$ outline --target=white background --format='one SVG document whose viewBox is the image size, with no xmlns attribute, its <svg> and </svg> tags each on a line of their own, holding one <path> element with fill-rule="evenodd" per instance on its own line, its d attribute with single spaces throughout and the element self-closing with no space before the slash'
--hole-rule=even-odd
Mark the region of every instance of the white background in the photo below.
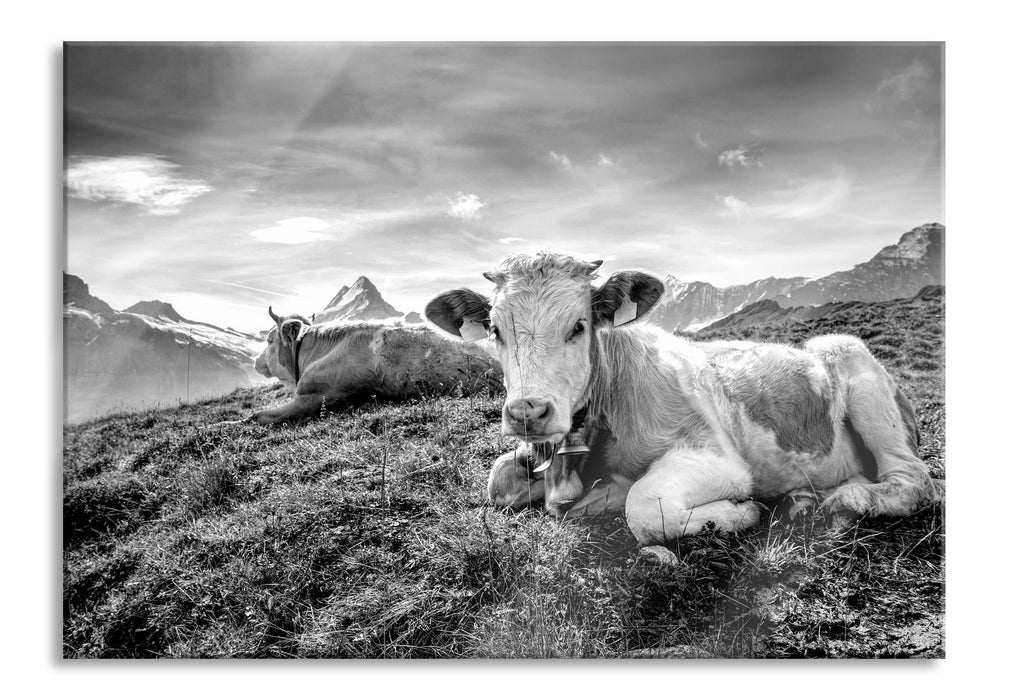
<svg viewBox="0 0 1009 700">
<path fill-rule="evenodd" d="M 651 3 L 632 1 L 567 4 L 520 0 L 505 2 L 249 2 L 228 4 L 186 0 L 133 2 L 8 3 L 3 12 L 3 157 L 1 169 L 4 216 L 3 294 L 8 330 L 3 352 L 3 527 L 4 541 L 2 643 L 3 685 L 8 697 L 172 697 L 399 696 L 409 698 L 551 696 L 634 698 L 837 698 L 989 696 L 1005 689 L 1006 582 L 1003 546 L 1007 518 L 1003 410 L 1005 391 L 1005 300 L 994 295 L 1006 284 L 1007 190 L 1005 21 L 994 2 L 767 2 Z M 946 661 L 646 662 L 348 662 L 85 662 L 61 660 L 61 371 L 60 302 L 64 249 L 62 207 L 62 41 L 377 40 L 575 40 L 688 41 L 946 41 L 947 318 L 948 470 Z"/>
</svg>

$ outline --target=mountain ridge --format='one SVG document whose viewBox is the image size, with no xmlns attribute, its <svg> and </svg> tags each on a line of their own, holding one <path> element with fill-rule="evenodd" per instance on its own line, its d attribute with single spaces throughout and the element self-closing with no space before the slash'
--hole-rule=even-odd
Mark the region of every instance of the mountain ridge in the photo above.
<svg viewBox="0 0 1009 700">
<path fill-rule="evenodd" d="M 669 274 L 665 279 L 666 289 L 661 300 L 649 314 L 649 320 L 671 331 L 695 330 L 762 300 L 775 300 L 784 308 L 848 301 L 880 301 L 910 297 L 925 285 L 943 285 L 945 225 L 935 222 L 920 225 L 902 234 L 897 243 L 885 246 L 867 261 L 819 278 L 793 277 L 787 278 L 767 277 L 745 284 L 720 288 L 703 281 L 683 282 Z"/>
<path fill-rule="evenodd" d="M 133 410 L 182 401 L 221 395 L 239 387 L 249 387 L 266 381 L 254 371 L 254 359 L 261 349 L 262 340 L 256 335 L 185 319 L 169 303 L 155 300 L 138 302 L 120 312 L 90 293 L 88 285 L 79 277 L 64 272 L 64 346 L 65 418 L 69 421 L 85 420 L 115 410 Z"/>
</svg>

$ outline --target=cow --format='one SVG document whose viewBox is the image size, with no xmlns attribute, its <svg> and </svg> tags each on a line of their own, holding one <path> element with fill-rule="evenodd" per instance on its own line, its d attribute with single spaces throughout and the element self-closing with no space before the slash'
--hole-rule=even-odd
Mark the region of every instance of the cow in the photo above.
<svg viewBox="0 0 1009 700">
<path fill-rule="evenodd" d="M 841 521 L 865 515 L 905 515 L 937 498 L 937 490 L 918 454 L 914 410 L 893 379 L 855 336 L 831 335 L 810 338 L 801 349 L 779 344 L 732 341 L 699 343 L 641 321 L 663 295 L 663 282 L 644 271 L 620 271 L 593 287 L 601 261 L 585 262 L 566 255 L 543 253 L 509 258 L 485 277 L 494 285 L 491 298 L 468 289 L 447 290 L 430 301 L 425 310 L 427 321 L 451 339 L 473 343 L 500 360 L 507 392 L 501 418 L 502 434 L 519 438 L 519 448 L 497 458 L 488 479 L 488 497 L 497 506 L 527 507 L 543 500 L 552 515 L 571 517 L 623 511 L 630 530 L 643 546 L 661 545 L 713 525 L 724 532 L 755 526 L 762 512 L 756 500 L 819 497 L 821 508 Z M 596 464 L 598 480 L 588 479 L 577 461 Z M 588 458 L 578 453 L 587 441 Z"/>
<path fill-rule="evenodd" d="M 281 407 L 258 411 L 245 420 L 265 425 L 291 421 L 319 414 L 323 404 L 334 408 L 355 397 L 370 396 L 394 399 L 460 392 L 465 396 L 500 385 L 497 363 L 482 353 L 446 340 L 426 327 L 384 324 L 373 322 L 334 322 L 315 325 L 301 315 L 277 316 L 270 306 L 269 313 L 275 324 L 267 336 L 267 345 L 255 362 L 256 370 L 265 376 L 277 378 L 295 397 Z"/>
</svg>

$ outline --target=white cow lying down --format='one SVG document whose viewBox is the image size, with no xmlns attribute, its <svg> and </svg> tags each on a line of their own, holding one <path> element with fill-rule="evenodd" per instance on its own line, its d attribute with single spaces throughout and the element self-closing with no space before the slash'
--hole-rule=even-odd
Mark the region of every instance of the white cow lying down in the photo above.
<svg viewBox="0 0 1009 700">
<path fill-rule="evenodd" d="M 373 396 L 396 399 L 461 392 L 465 396 L 500 383 L 500 372 L 495 361 L 474 349 L 447 341 L 426 327 L 390 325 L 373 322 L 313 324 L 302 316 L 278 317 L 270 307 L 269 312 L 277 325 L 268 334 L 267 346 L 256 360 L 256 370 L 267 377 L 277 377 L 294 395 L 294 399 L 284 406 L 256 412 L 248 420 L 262 424 L 278 423 L 318 415 L 324 401 L 331 409 L 352 398 Z"/>
<path fill-rule="evenodd" d="M 657 544 L 702 530 L 708 522 L 725 531 L 754 526 L 761 512 L 753 499 L 814 491 L 827 512 L 840 515 L 904 515 L 937 498 L 936 489 L 917 453 L 917 432 L 912 408 L 889 374 L 854 336 L 834 335 L 811 338 L 801 350 L 784 345 L 743 342 L 694 342 L 637 322 L 662 296 L 661 280 L 640 271 L 618 272 L 596 289 L 591 283 L 601 262 L 586 263 L 560 254 L 511 257 L 485 276 L 495 285 L 491 299 L 467 289 L 445 292 L 428 303 L 425 317 L 452 338 L 476 343 L 502 362 L 507 396 L 502 415 L 503 434 L 519 437 L 522 447 L 497 459 L 488 481 L 491 501 L 502 506 L 526 506 L 543 499 L 551 513 L 573 516 L 623 509 L 630 529 L 642 544 Z M 587 493 L 576 468 L 566 467 L 570 458 L 557 457 L 541 475 L 530 468 L 544 462 L 582 416 L 594 458 L 611 477 Z"/>
</svg>

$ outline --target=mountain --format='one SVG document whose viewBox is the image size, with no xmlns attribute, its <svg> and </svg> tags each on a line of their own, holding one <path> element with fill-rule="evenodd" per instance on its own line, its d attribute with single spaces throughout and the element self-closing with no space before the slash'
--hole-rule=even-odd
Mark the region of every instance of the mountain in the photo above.
<svg viewBox="0 0 1009 700">
<path fill-rule="evenodd" d="M 87 284 L 74 275 L 64 274 L 64 359 L 66 420 L 72 422 L 87 419 L 118 410 L 133 410 L 222 395 L 238 387 L 246 387 L 266 381 L 254 370 L 254 360 L 262 348 L 262 340 L 257 336 L 183 318 L 170 304 L 160 301 L 142 301 L 119 312 L 91 294 Z"/>
<path fill-rule="evenodd" d="M 160 318 L 171 321 L 180 322 L 188 322 L 188 320 L 181 317 L 171 304 L 155 300 L 151 301 L 141 301 L 125 309 L 124 312 L 134 313 L 147 316 L 154 318 Z"/>
<path fill-rule="evenodd" d="M 847 300 L 874 301 L 911 297 L 925 285 L 943 285 L 945 227 L 937 222 L 920 226 L 902 235 L 897 244 L 885 247 L 867 262 L 855 265 L 851 270 L 837 272 L 809 283 L 798 289 L 782 295 L 781 302 L 790 305 L 822 304 L 826 302 Z"/>
<path fill-rule="evenodd" d="M 394 318 L 401 318 L 405 315 L 393 307 L 385 301 L 375 286 L 367 277 L 360 276 L 351 287 L 343 286 L 323 310 L 315 314 L 315 322 L 378 320 Z"/>
<path fill-rule="evenodd" d="M 682 282 L 671 276 L 666 279 L 666 289 L 662 299 L 648 316 L 649 320 L 669 330 L 694 331 L 758 302 L 773 301 L 782 309 L 846 301 L 878 301 L 910 297 L 924 286 L 943 284 L 945 227 L 941 224 L 932 223 L 920 226 L 902 235 L 895 245 L 886 246 L 868 261 L 818 279 L 797 277 L 781 279 L 770 277 L 747 284 L 718 288 L 706 282 Z M 771 307 L 764 305 L 760 313 L 766 313 Z"/>
<path fill-rule="evenodd" d="M 784 307 L 774 300 L 764 300 L 747 306 L 736 312 L 709 324 L 698 330 L 698 334 L 703 335 L 709 332 L 736 331 L 746 328 L 767 327 L 776 324 L 798 322 L 819 322 L 842 315 L 857 317 L 861 314 L 868 315 L 881 304 L 893 302 L 918 301 L 930 302 L 936 300 L 944 302 L 945 290 L 942 285 L 927 285 L 910 297 L 883 301 L 861 301 L 829 302 L 825 304 L 814 306 Z"/>
<path fill-rule="evenodd" d="M 681 330 L 723 316 L 754 302 L 782 295 L 805 284 L 809 279 L 799 277 L 782 279 L 771 277 L 744 285 L 736 285 L 725 288 L 718 288 L 706 282 L 682 282 L 669 275 L 665 281 L 666 290 L 663 297 L 649 315 L 650 321 L 670 330 Z"/>
</svg>

